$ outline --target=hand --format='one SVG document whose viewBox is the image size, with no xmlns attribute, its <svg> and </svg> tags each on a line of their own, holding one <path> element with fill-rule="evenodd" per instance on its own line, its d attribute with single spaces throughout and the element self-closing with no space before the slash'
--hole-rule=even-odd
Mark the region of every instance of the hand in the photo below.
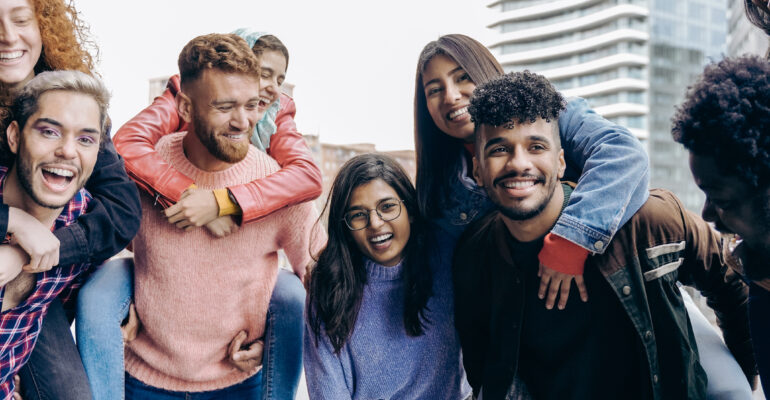
<svg viewBox="0 0 770 400">
<path fill-rule="evenodd" d="M 190 188 L 183 192 L 180 201 L 175 204 L 164 211 L 169 223 L 175 224 L 179 228 L 187 231 L 207 224 L 218 218 L 219 208 L 212 190 Z"/>
<path fill-rule="evenodd" d="M 239 228 L 238 224 L 234 221 L 232 217 L 228 215 L 219 217 L 208 223 L 205 226 L 210 232 L 213 236 L 220 238 L 224 237 L 236 232 Z"/>
<path fill-rule="evenodd" d="M 20 393 L 20 387 L 21 383 L 20 382 L 20 378 L 18 375 L 14 375 L 14 385 L 15 385 L 12 399 L 15 400 L 23 400 Z"/>
<path fill-rule="evenodd" d="M 0 286 L 4 286 L 17 277 L 21 272 L 24 265 L 28 263 L 29 259 L 27 253 L 18 246 L 14 245 L 0 245 Z"/>
<path fill-rule="evenodd" d="M 539 299 L 545 298 L 547 288 L 548 290 L 545 307 L 549 310 L 553 308 L 557 295 L 560 295 L 558 309 L 563 310 L 566 306 L 570 290 L 572 278 L 574 278 L 576 284 L 582 301 L 587 303 L 588 297 L 586 288 L 582 275 L 572 275 L 558 272 L 546 266 L 541 263 L 538 271 L 538 275 L 541 279 L 538 294 Z"/>
<path fill-rule="evenodd" d="M 14 207 L 10 207 L 9 214 L 8 232 L 12 234 L 11 244 L 16 244 L 22 248 L 29 256 L 29 263 L 23 267 L 26 272 L 34 273 L 46 271 L 59 264 L 59 240 L 54 236 L 49 227 L 44 226 L 40 221 L 23 211 Z"/>
<path fill-rule="evenodd" d="M 137 335 L 140 326 L 140 322 L 135 310 L 135 306 L 132 302 L 129 307 L 129 315 L 121 326 L 121 330 L 124 343 L 127 343 L 135 339 Z"/>
<path fill-rule="evenodd" d="M 262 364 L 263 342 L 262 340 L 257 340 L 246 346 L 243 343 L 247 337 L 246 331 L 240 331 L 230 343 L 228 353 L 230 362 L 243 372 L 248 373 L 254 372 Z"/>
</svg>

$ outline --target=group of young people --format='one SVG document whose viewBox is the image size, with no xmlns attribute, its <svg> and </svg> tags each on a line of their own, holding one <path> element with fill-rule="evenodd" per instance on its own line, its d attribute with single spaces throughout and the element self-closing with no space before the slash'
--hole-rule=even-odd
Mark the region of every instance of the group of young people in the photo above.
<svg viewBox="0 0 770 400">
<path fill-rule="evenodd" d="M 427 44 L 418 57 L 414 101 L 417 188 L 399 164 L 383 154 L 364 154 L 347 161 L 336 176 L 321 219 L 310 201 L 321 194 L 321 174 L 294 122 L 295 102 L 279 90 L 288 68 L 289 52 L 276 36 L 246 30 L 195 37 L 179 52 L 178 71 L 162 95 L 109 138 L 108 91 L 94 73 L 87 32 L 72 4 L 61 0 L 0 0 L 0 98 L 3 104 L 0 229 L 7 231 L 0 252 L 0 394 L 4 399 L 199 399 L 294 398 L 303 368 L 312 399 L 611 399 L 750 398 L 759 374 L 770 380 L 767 341 L 770 280 L 765 260 L 770 253 L 770 95 L 770 63 L 753 56 L 712 63 L 687 94 L 674 119 L 673 137 L 690 151 L 693 176 L 708 198 L 702 216 L 722 231 L 740 235 L 727 240 L 665 190 L 649 190 L 648 156 L 630 131 L 595 114 L 583 99 L 565 99 L 544 77 L 525 71 L 506 74 L 485 46 L 465 35 L 449 34 Z M 691 303 L 679 283 L 695 286 L 707 297 L 722 329 L 724 342 Z M 766 5 L 747 0 L 747 9 L 766 17 Z M 130 243 L 134 258 L 108 259 Z M 284 251 L 293 271 L 279 270 L 279 249 Z M 74 318 L 77 344 L 68 331 Z"/>
</svg>

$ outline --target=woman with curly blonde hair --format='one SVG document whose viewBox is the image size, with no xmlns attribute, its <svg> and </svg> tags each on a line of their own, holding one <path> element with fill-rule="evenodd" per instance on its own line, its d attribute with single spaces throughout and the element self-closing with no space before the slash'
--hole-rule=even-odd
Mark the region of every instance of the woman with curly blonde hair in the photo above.
<svg viewBox="0 0 770 400">
<path fill-rule="evenodd" d="M 87 210 L 75 223 L 54 232 L 21 209 L 0 204 L 0 237 L 11 238 L 0 243 L 0 268 L 39 272 L 48 270 L 56 266 L 84 263 L 97 265 L 123 249 L 138 230 L 141 214 L 138 196 L 134 183 L 126 176 L 122 160 L 118 156 L 111 141 L 107 140 L 100 150 L 94 172 L 85 187 L 94 197 Z M 92 74 L 97 51 L 95 44 L 90 40 L 88 27 L 82 22 L 71 0 L 0 0 L 0 112 L 3 118 L 0 145 L 0 163 L 7 163 L 9 152 L 5 144 L 5 120 L 9 115 L 8 106 L 21 88 L 38 73 L 50 70 L 77 70 Z M 65 399 L 90 398 L 88 386 L 69 328 L 74 312 L 74 304 L 63 304 L 55 300 L 44 318 L 38 341 L 28 363 L 20 373 L 24 399 L 48 398 Z M 12 262 L 8 254 L 15 251 L 11 246 L 17 246 L 29 256 L 28 260 Z"/>
</svg>

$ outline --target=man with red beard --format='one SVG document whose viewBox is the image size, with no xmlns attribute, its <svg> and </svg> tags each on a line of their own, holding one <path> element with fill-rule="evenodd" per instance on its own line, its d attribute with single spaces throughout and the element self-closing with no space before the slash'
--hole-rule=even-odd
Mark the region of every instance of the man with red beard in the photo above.
<svg viewBox="0 0 770 400">
<path fill-rule="evenodd" d="M 563 310 L 547 310 L 539 298 L 538 255 L 546 236 L 569 201 L 573 185 L 560 182 L 566 165 L 559 137 L 558 118 L 565 105 L 563 98 L 544 77 L 527 72 L 506 74 L 477 87 L 468 107 L 475 124 L 476 138 L 473 171 L 477 183 L 485 189 L 498 210 L 471 225 L 459 240 L 454 262 L 455 314 L 469 383 L 484 400 L 510 398 L 560 399 L 706 399 L 706 375 L 699 362 L 695 339 L 677 283 L 693 284 L 705 294 L 721 321 L 725 339 L 751 382 L 756 375 L 748 332 L 745 285 L 734 275 L 726 277 L 719 238 L 703 220 L 688 212 L 670 192 L 655 189 L 640 210 L 619 230 L 603 254 L 588 257 L 584 277 L 591 294 L 590 302 L 578 302 Z M 579 296 L 574 286 L 568 295 L 573 298 Z"/>
<path fill-rule="evenodd" d="M 152 197 L 142 193 L 143 217 L 140 230 L 134 241 L 134 300 L 141 325 L 136 338 L 126 346 L 126 399 L 151 399 L 167 395 L 175 396 L 204 391 L 213 398 L 261 398 L 261 342 L 269 302 L 278 271 L 278 250 L 282 248 L 300 278 L 311 259 L 309 249 L 317 249 L 324 239 L 322 231 L 310 238 L 316 214 L 311 203 L 284 208 L 258 221 L 238 228 L 230 216 L 220 217 L 220 221 L 238 231 L 218 239 L 204 229 L 179 229 L 167 219 Z M 275 161 L 249 144 L 249 138 L 259 118 L 259 62 L 243 39 L 235 35 L 210 34 L 195 38 L 186 45 L 178 57 L 182 90 L 176 97 L 179 114 L 188 124 L 190 130 L 166 136 L 157 143 L 156 150 L 170 165 L 193 180 L 199 188 L 208 189 L 233 186 L 264 177 L 280 169 Z"/>
<path fill-rule="evenodd" d="M 106 139 L 106 122 L 109 93 L 101 81 L 82 72 L 70 71 L 42 72 L 29 81 L 15 100 L 12 108 L 13 118 L 5 133 L 9 147 L 15 158 L 10 168 L 0 167 L 0 198 L 4 204 L 23 210 L 45 226 L 57 229 L 73 223 L 86 209 L 91 197 L 82 187 L 92 174 L 100 147 Z M 27 271 L 29 256 L 16 245 L 0 247 L 0 398 L 9 399 L 14 389 L 13 377 L 27 362 L 38 338 L 43 318 L 51 308 L 51 318 L 46 319 L 47 329 L 57 338 L 58 350 L 46 360 L 56 364 L 58 378 L 68 382 L 67 394 L 81 398 L 90 396 L 85 374 L 69 330 L 69 324 L 56 299 L 60 298 L 65 308 L 74 308 L 74 296 L 91 264 L 58 265 L 47 271 L 32 273 Z M 3 244 L 13 243 L 11 237 L 5 237 Z"/>
</svg>

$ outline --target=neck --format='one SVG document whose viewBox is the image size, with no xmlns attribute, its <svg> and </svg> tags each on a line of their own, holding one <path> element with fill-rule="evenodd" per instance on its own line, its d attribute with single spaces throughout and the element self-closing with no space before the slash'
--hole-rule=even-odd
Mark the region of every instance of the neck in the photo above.
<svg viewBox="0 0 770 400">
<path fill-rule="evenodd" d="M 513 220 L 507 217 L 503 216 L 503 220 L 507 228 L 514 238 L 520 242 L 530 242 L 538 239 L 546 235 L 553 227 L 560 216 L 564 200 L 564 191 L 561 183 L 558 181 L 550 200 L 545 208 L 542 212 L 532 218 L 525 220 Z"/>
<path fill-rule="evenodd" d="M 16 164 L 8 171 L 3 186 L 3 201 L 6 205 L 20 209 L 31 215 L 39 221 L 45 226 L 53 226 L 56 219 L 62 212 L 63 207 L 55 209 L 45 207 L 40 205 L 31 198 L 26 191 L 20 184 L 18 177 Z"/>
<path fill-rule="evenodd" d="M 183 147 L 186 158 L 195 166 L 203 171 L 212 172 L 222 171 L 232 166 L 233 164 L 223 161 L 213 156 L 201 141 L 193 130 L 192 125 L 183 139 Z"/>
</svg>

